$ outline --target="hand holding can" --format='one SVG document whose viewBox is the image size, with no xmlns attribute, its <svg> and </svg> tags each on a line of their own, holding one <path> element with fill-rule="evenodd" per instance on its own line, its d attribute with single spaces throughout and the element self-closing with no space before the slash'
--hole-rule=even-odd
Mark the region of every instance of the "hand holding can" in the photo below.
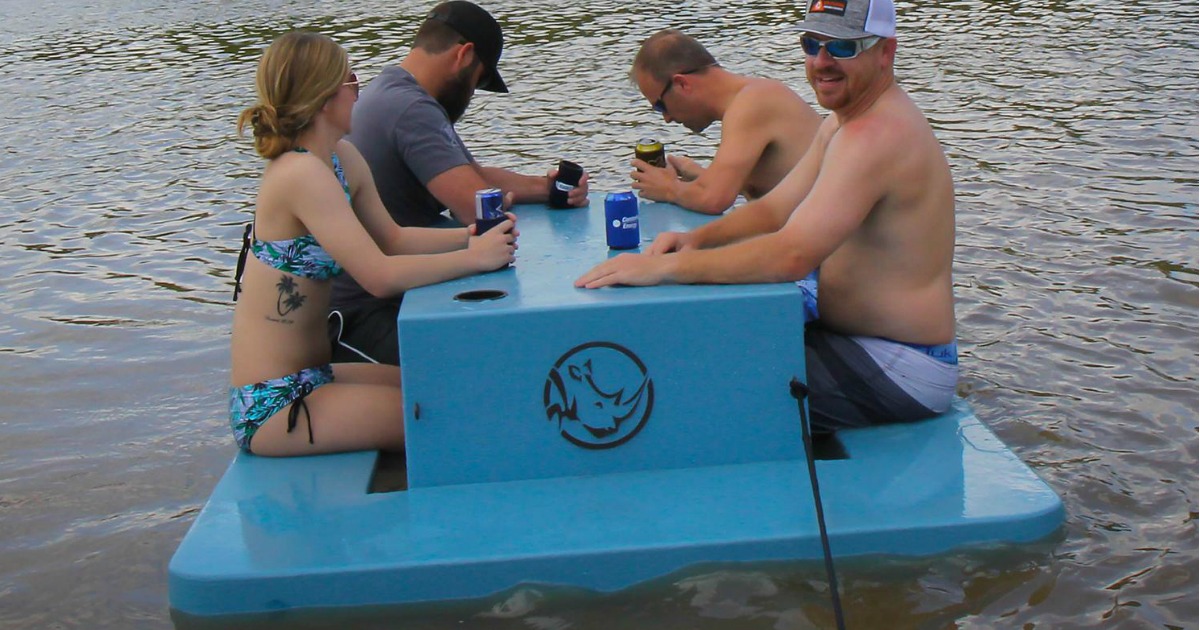
<svg viewBox="0 0 1200 630">
<path fill-rule="evenodd" d="M 665 168 L 667 163 L 664 145 L 656 139 L 649 138 L 640 139 L 635 147 L 635 158 L 643 161 L 653 166 L 660 168 Z"/>
<path fill-rule="evenodd" d="M 583 169 L 579 164 L 566 160 L 560 160 L 557 174 L 551 185 L 549 196 L 549 205 L 554 208 L 562 209 L 569 208 L 568 194 L 578 186 L 583 174 Z"/>
</svg>

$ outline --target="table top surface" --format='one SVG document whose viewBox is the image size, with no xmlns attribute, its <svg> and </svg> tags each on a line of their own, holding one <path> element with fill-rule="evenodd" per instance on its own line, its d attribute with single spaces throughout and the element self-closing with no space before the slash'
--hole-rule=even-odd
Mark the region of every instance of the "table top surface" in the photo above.
<svg viewBox="0 0 1200 630">
<path fill-rule="evenodd" d="M 529 309 L 584 308 L 589 306 L 663 301 L 724 299 L 752 296 L 789 294 L 798 291 L 793 283 L 746 285 L 671 285 L 651 287 L 614 287 L 596 290 L 574 288 L 574 281 L 599 262 L 624 252 L 609 249 L 606 242 L 603 194 L 593 194 L 590 207 L 559 210 L 536 204 L 520 205 L 513 208 L 518 217 L 519 245 L 516 263 L 510 268 L 417 289 L 406 294 L 401 311 L 401 320 L 413 317 L 441 317 L 461 313 L 476 313 L 482 310 L 507 313 Z M 642 248 L 646 248 L 660 232 L 687 231 L 702 225 L 714 217 L 689 212 L 671 204 L 642 202 L 638 205 Z M 505 298 L 472 302 L 453 299 L 461 294 L 475 291 L 503 291 Z"/>
</svg>

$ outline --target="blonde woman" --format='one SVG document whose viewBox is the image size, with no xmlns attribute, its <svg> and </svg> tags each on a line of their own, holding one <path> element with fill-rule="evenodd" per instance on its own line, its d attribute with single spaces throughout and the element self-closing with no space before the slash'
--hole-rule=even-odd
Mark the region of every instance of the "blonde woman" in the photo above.
<svg viewBox="0 0 1200 630">
<path fill-rule="evenodd" d="M 257 70 L 258 103 L 242 112 L 238 122 L 239 133 L 251 126 L 257 152 L 268 161 L 262 176 L 252 225 L 247 227 L 238 268 L 233 329 L 230 421 L 238 446 L 259 455 L 286 456 L 370 449 L 403 449 L 403 412 L 399 367 L 373 364 L 331 364 L 326 321 L 333 277 L 348 270 L 372 294 L 384 298 L 417 287 L 503 267 L 515 260 L 515 216 L 481 236 L 474 235 L 474 226 L 464 229 L 401 228 L 392 221 L 378 197 L 369 168 L 357 150 L 342 138 L 350 131 L 351 111 L 360 88 L 344 50 L 327 36 L 298 30 L 281 36 L 265 50 Z"/>
</svg>

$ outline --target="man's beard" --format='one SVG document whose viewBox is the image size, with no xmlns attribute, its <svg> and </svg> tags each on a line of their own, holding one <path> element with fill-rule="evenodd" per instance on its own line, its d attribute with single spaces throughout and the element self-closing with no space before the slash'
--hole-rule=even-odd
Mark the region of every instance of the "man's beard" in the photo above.
<svg viewBox="0 0 1200 630">
<path fill-rule="evenodd" d="M 463 117 L 474 93 L 473 79 L 478 61 L 465 68 L 453 79 L 437 100 L 446 111 L 451 122 L 455 123 Z"/>
</svg>

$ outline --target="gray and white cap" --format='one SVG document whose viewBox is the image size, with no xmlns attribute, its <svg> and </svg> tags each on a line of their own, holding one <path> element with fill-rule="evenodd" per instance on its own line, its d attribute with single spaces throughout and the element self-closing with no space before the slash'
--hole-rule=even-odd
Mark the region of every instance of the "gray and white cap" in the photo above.
<svg viewBox="0 0 1200 630">
<path fill-rule="evenodd" d="M 859 39 L 871 36 L 890 38 L 895 36 L 896 21 L 895 8 L 892 0 L 809 0 L 809 6 L 805 18 L 797 27 L 801 31 L 842 39 Z"/>
</svg>

